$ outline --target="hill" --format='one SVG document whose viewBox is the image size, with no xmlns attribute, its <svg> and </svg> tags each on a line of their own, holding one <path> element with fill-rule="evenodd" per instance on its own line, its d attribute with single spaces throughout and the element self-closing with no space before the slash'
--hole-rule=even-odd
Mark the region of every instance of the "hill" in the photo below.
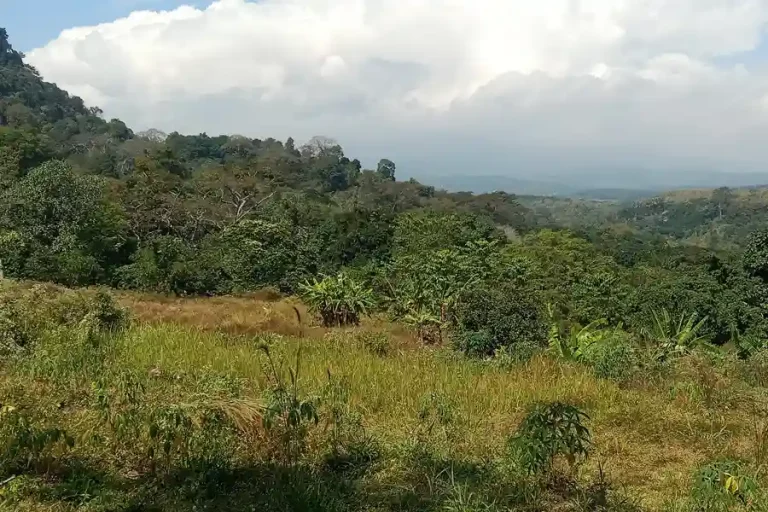
<svg viewBox="0 0 768 512">
<path fill-rule="evenodd" d="M 136 133 L 43 80 L 17 53 L 0 31 L 0 116 L 0 266 L 0 510 L 70 512 L 227 510 L 372 511 L 759 511 L 768 498 L 765 470 L 768 433 L 768 246 L 763 189 L 678 192 L 628 202 L 489 193 L 447 192 L 414 180 L 397 181 L 397 164 L 383 157 L 374 169 L 365 169 L 334 140 L 317 136 L 305 144 L 232 135 Z"/>
</svg>

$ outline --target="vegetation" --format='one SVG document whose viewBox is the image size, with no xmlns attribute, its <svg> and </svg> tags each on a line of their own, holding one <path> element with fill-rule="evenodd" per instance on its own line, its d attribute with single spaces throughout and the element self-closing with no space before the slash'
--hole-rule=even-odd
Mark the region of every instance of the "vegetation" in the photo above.
<svg viewBox="0 0 768 512">
<path fill-rule="evenodd" d="M 611 510 L 765 510 L 768 443 L 768 251 L 764 198 L 759 190 L 674 194 L 629 204 L 445 192 L 412 181 L 397 181 L 397 164 L 385 158 L 369 171 L 331 140 L 318 136 L 304 145 L 236 136 L 138 134 L 41 79 L 0 33 L 0 510 L 203 510 Z"/>
</svg>

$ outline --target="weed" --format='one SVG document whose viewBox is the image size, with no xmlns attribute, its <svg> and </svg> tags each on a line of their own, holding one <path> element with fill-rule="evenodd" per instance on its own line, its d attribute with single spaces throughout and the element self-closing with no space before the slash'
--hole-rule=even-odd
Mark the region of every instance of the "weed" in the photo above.
<svg viewBox="0 0 768 512">
<path fill-rule="evenodd" d="M 638 360 L 631 342 L 625 335 L 621 337 L 609 337 L 599 342 L 593 343 L 586 347 L 581 352 L 580 361 L 590 367 L 598 378 L 609 379 L 622 382 L 630 378 L 637 368 Z"/>
<path fill-rule="evenodd" d="M 539 343 L 525 341 L 498 348 L 494 353 L 493 363 L 504 369 L 511 369 L 518 365 L 526 363 L 542 352 L 542 347 Z"/>
<path fill-rule="evenodd" d="M 38 421 L 34 421 L 13 406 L 5 405 L 0 410 L 0 468 L 4 475 L 29 469 L 47 471 L 57 451 L 73 447 L 75 443 L 74 439 L 63 429 L 56 427 L 40 428 Z"/>
<path fill-rule="evenodd" d="M 305 442 L 308 431 L 308 425 L 319 423 L 318 408 L 318 400 L 314 398 L 301 396 L 299 385 L 299 377 L 301 357 L 301 351 L 296 352 L 295 366 L 289 369 L 289 373 L 287 382 L 278 369 L 268 346 L 263 344 L 262 349 L 267 358 L 270 383 L 263 419 L 264 428 L 279 439 L 281 448 L 280 455 L 285 462 L 292 465 L 296 463 L 306 448 Z"/>
<path fill-rule="evenodd" d="M 717 511 L 735 510 L 735 507 L 743 507 L 743 510 L 750 510 L 757 504 L 757 500 L 765 497 L 760 492 L 757 480 L 744 463 L 730 459 L 723 459 L 704 464 L 696 473 L 690 499 L 690 508 L 694 510 Z"/>
<path fill-rule="evenodd" d="M 363 471 L 380 457 L 380 448 L 377 441 L 365 431 L 361 414 L 353 409 L 350 403 L 350 385 L 348 380 L 335 378 L 328 370 L 328 380 L 323 393 L 323 407 L 325 422 L 325 429 L 328 435 L 327 444 L 329 448 L 328 453 L 324 457 L 324 464 L 330 469 L 347 473 L 352 472 Z"/>
<path fill-rule="evenodd" d="M 377 332 L 362 332 L 357 337 L 358 342 L 368 351 L 375 356 L 382 357 L 386 356 L 389 352 L 391 343 L 388 334 Z"/>
</svg>

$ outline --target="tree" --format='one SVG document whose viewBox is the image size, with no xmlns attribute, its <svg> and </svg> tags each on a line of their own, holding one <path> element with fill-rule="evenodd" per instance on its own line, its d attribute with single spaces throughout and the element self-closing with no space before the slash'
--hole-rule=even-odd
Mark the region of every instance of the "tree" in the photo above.
<svg viewBox="0 0 768 512">
<path fill-rule="evenodd" d="M 273 188 L 274 178 L 265 173 L 265 169 L 258 165 L 241 166 L 237 165 L 226 165 L 222 167 L 214 166 L 206 168 L 195 177 L 194 185 L 198 195 L 205 199 L 206 209 L 210 216 L 208 220 L 214 225 L 222 227 L 237 223 L 251 216 L 277 193 Z"/>
<path fill-rule="evenodd" d="M 734 194 L 728 187 L 722 187 L 715 190 L 712 195 L 712 202 L 716 205 L 718 217 L 720 220 L 724 217 L 727 210 L 734 198 Z"/>
<path fill-rule="evenodd" d="M 4 127 L 0 127 L 0 188 L 23 175 L 32 168 L 42 163 L 51 156 L 50 152 L 43 137 L 34 131 L 14 129 Z"/>
<path fill-rule="evenodd" d="M 745 269 L 753 276 L 758 277 L 768 282 L 768 229 L 764 229 L 752 233 L 748 238 L 745 251 L 743 257 L 743 264 Z"/>
<path fill-rule="evenodd" d="M 13 49 L 13 48 L 9 41 L 8 34 L 5 28 L 0 28 L 0 66 L 23 66 L 23 55 Z"/>
<path fill-rule="evenodd" d="M 383 159 L 379 161 L 377 168 L 377 172 L 383 179 L 388 180 L 395 181 L 395 177 L 396 167 L 395 163 L 387 159 Z"/>
<path fill-rule="evenodd" d="M 23 245 L 28 254 L 22 271 L 22 277 L 53 280 L 67 284 L 86 284 L 108 273 L 119 264 L 120 249 L 125 241 L 125 225 L 120 211 L 106 201 L 101 181 L 94 177 L 78 175 L 67 165 L 60 161 L 50 161 L 35 169 L 5 192 L 0 207 L 0 227 L 16 233 L 17 245 Z"/>
</svg>

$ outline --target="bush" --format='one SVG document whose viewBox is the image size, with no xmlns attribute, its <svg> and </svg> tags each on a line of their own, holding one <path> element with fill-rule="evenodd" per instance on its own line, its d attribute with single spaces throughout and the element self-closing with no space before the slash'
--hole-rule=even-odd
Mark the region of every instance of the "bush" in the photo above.
<svg viewBox="0 0 768 512">
<path fill-rule="evenodd" d="M 27 416 L 11 406 L 4 406 L 0 411 L 0 474 L 5 475 L 21 470 L 47 465 L 57 452 L 74 446 L 74 441 L 64 430 L 57 428 L 42 428 L 38 421 L 31 421 Z"/>
<path fill-rule="evenodd" d="M 477 331 L 459 330 L 452 334 L 451 340 L 455 349 L 469 355 L 478 356 L 486 355 L 497 352 L 507 347 L 508 345 L 497 346 L 496 341 L 489 331 L 483 330 Z"/>
<path fill-rule="evenodd" d="M 301 288 L 302 297 L 313 311 L 317 312 L 322 319 L 323 325 L 327 327 L 336 327 L 359 324 L 360 317 L 368 313 L 374 304 L 373 291 L 341 273 L 334 277 L 326 277 L 320 281 L 316 280 L 311 283 L 305 283 Z"/>
<path fill-rule="evenodd" d="M 543 343 L 546 339 L 547 330 L 543 317 L 541 304 L 532 296 L 513 286 L 508 285 L 495 288 L 480 288 L 469 291 L 458 305 L 455 318 L 457 330 L 453 341 L 457 349 L 474 356 L 491 356 L 498 348 L 522 342 Z"/>
<path fill-rule="evenodd" d="M 697 470 L 691 492 L 689 504 L 689 510 L 696 511 L 717 511 L 752 510 L 766 497 L 759 490 L 757 481 L 752 472 L 743 462 L 728 459 L 724 459 L 711 462 L 704 465 Z"/>
<path fill-rule="evenodd" d="M 69 325 L 78 325 L 87 320 L 92 321 L 95 328 L 105 331 L 118 331 L 126 328 L 129 322 L 129 316 L 126 310 L 120 307 L 111 294 L 103 290 L 99 290 L 95 292 L 83 292 L 79 291 L 64 293 L 52 305 L 56 316 L 55 320 L 60 324 Z"/>
<path fill-rule="evenodd" d="M 524 341 L 513 345 L 501 347 L 495 351 L 493 361 L 499 366 L 503 368 L 510 368 L 517 365 L 527 363 L 538 354 L 543 352 L 543 348 L 540 344 Z"/>
<path fill-rule="evenodd" d="M 638 359 L 630 340 L 628 336 L 611 338 L 589 345 L 583 350 L 581 356 L 581 362 L 590 367 L 598 378 L 609 379 L 621 382 L 627 380 L 634 372 L 638 364 Z"/>
<path fill-rule="evenodd" d="M 129 317 L 126 311 L 117 304 L 112 295 L 104 291 L 72 291 L 49 285 L 36 285 L 30 288 L 13 287 L 3 290 L 0 294 L 0 349 L 5 354 L 19 353 L 46 336 L 46 333 L 51 332 L 60 327 L 86 327 L 89 333 L 102 332 L 113 332 L 125 328 L 129 323 Z"/>
<path fill-rule="evenodd" d="M 763 349 L 753 354 L 744 364 L 744 377 L 746 381 L 752 385 L 768 388 L 768 349 Z"/>
<path fill-rule="evenodd" d="M 557 456 L 563 456 L 571 468 L 577 463 L 578 459 L 587 457 L 591 443 L 591 435 L 589 430 L 584 424 L 584 420 L 589 419 L 587 415 L 575 406 L 557 402 L 546 404 L 535 404 L 509 441 L 509 445 L 518 463 L 530 474 L 537 474 L 549 472 Z"/>
</svg>

